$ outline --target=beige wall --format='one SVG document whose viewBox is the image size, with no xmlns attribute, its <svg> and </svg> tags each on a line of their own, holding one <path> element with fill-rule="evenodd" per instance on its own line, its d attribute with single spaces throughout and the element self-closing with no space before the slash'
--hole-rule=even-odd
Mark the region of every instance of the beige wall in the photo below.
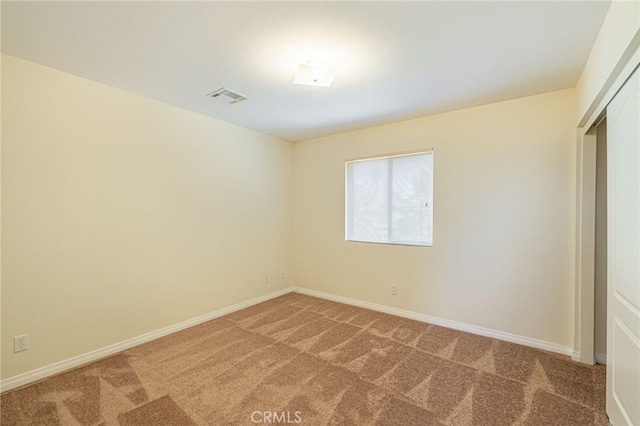
<svg viewBox="0 0 640 426">
<path fill-rule="evenodd" d="M 572 347 L 575 209 L 575 109 L 581 105 L 572 89 L 306 141 L 297 145 L 4 55 L 2 63 L 2 188 L 3 194 L 2 241 L 2 379 L 186 320 L 285 287 L 295 272 L 295 285 L 398 308 Z M 435 148 L 435 227 L 433 248 L 344 243 L 344 158 L 421 148 Z M 29 333 L 32 348 L 16 355 L 12 351 L 12 336 Z M 390 296 L 390 285 L 399 285 L 399 296 Z M 272 276 L 269 284 L 262 283 L 264 273 Z M 285 281 L 278 278 L 281 268 L 287 272 Z M 587 97 L 583 75 L 581 99 Z"/>
<path fill-rule="evenodd" d="M 294 260 L 296 285 L 337 295 L 385 305 L 570 347 L 573 343 L 573 308 L 575 205 L 575 96 L 571 89 L 296 143 L 294 150 Z M 429 248 L 344 242 L 344 159 L 412 149 L 434 147 L 434 246 Z M 391 284 L 398 285 L 398 296 L 390 296 Z"/>
<path fill-rule="evenodd" d="M 289 279 L 279 279 L 281 269 L 290 272 L 292 163 L 293 149 L 290 143 L 21 60 L 2 55 L 2 255 L 2 378 L 6 378 L 186 320 L 290 285 Z M 31 349 L 14 355 L 12 337 L 29 333 Z M 263 284 L 264 273 L 272 276 L 269 284 Z"/>
</svg>

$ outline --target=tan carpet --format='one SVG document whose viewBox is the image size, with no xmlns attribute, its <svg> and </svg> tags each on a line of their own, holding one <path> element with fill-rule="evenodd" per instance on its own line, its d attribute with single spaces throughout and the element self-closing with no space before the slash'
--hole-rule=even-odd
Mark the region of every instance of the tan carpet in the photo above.
<svg viewBox="0 0 640 426">
<path fill-rule="evenodd" d="M 568 357 L 492 339 L 307 296 L 292 293 L 134 348 L 92 364 L 1 395 L 1 425 L 216 425 L 294 424 L 313 425 L 561 425 L 607 425 L 604 409 L 605 378 L 604 366 L 593 367 L 573 362 Z"/>
</svg>

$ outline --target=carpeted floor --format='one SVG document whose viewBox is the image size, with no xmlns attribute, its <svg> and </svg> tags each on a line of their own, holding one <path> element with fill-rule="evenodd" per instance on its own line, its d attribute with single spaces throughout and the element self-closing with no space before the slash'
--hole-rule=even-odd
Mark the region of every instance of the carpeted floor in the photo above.
<svg viewBox="0 0 640 426">
<path fill-rule="evenodd" d="M 573 362 L 568 357 L 492 339 L 294 293 L 291 293 L 132 349 L 72 371 L 1 395 L 1 425 L 121 425 L 125 426 L 298 424 L 307 425 L 532 425 L 605 425 L 605 366 L 593 367 Z"/>
</svg>

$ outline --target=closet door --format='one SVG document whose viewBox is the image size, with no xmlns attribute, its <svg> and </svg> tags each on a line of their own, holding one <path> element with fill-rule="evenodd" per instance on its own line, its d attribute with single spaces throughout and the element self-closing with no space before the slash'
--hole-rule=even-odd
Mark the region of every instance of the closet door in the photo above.
<svg viewBox="0 0 640 426">
<path fill-rule="evenodd" d="M 615 97 L 607 108 L 607 129 L 608 227 L 607 364 L 607 413 L 613 425 L 640 425 L 640 71 L 636 70 Z"/>
</svg>

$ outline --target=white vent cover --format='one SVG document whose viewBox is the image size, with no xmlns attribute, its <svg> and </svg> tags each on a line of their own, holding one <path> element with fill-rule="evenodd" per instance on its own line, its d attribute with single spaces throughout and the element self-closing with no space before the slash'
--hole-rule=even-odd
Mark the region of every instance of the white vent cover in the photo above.
<svg viewBox="0 0 640 426">
<path fill-rule="evenodd" d="M 244 100 L 250 99 L 249 97 L 232 90 L 225 87 L 221 88 L 208 94 L 207 96 L 223 100 L 228 101 L 228 103 L 233 104 L 240 102 Z"/>
</svg>

